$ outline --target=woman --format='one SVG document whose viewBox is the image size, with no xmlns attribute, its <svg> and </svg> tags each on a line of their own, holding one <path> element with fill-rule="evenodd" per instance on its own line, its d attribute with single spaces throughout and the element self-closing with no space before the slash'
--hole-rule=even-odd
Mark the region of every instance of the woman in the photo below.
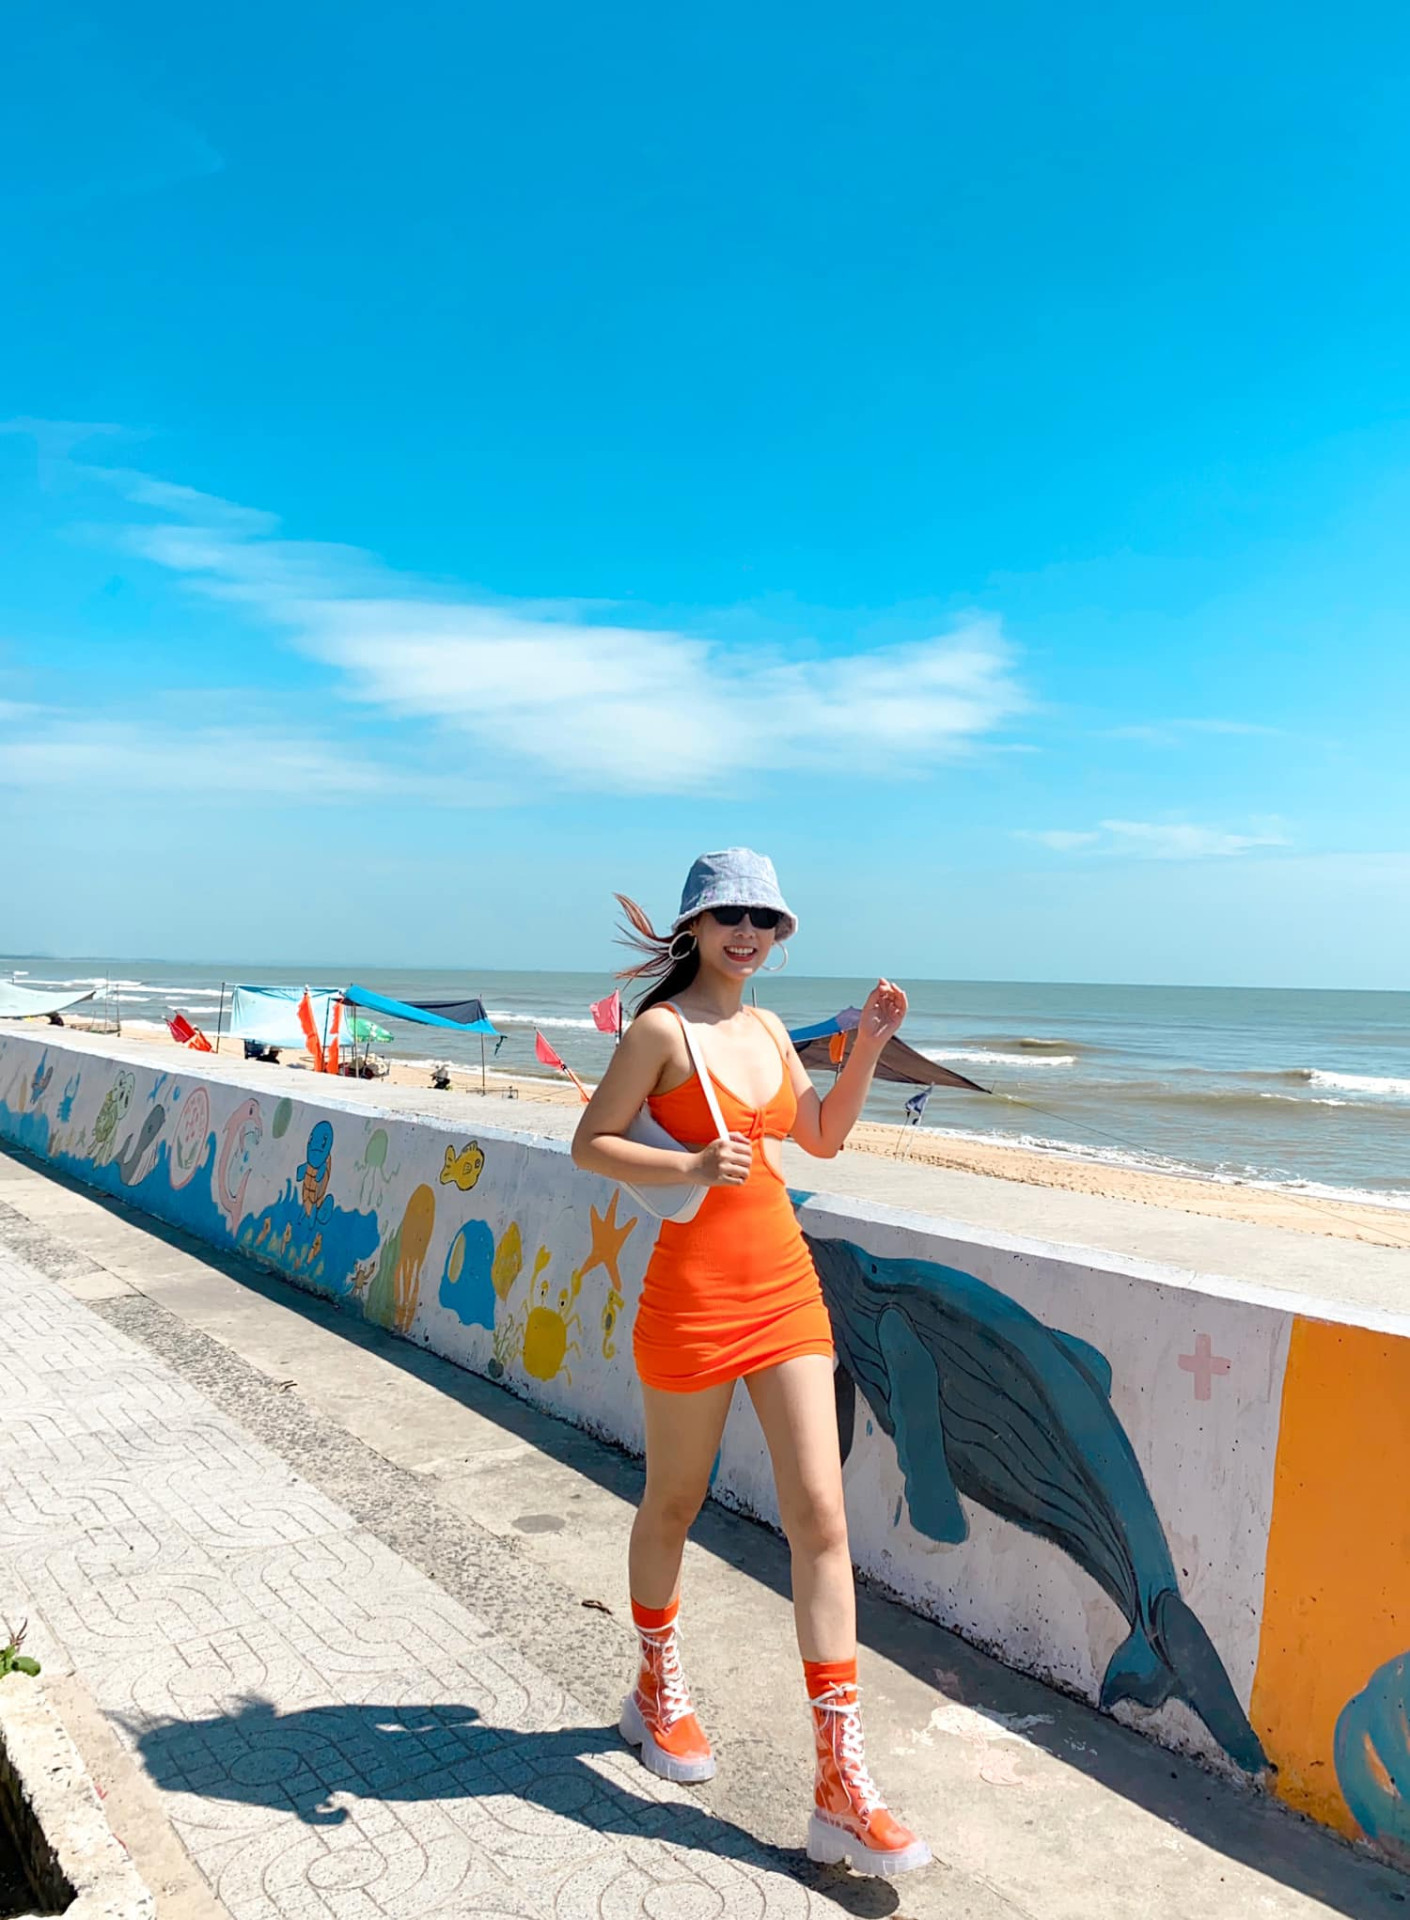
<svg viewBox="0 0 1410 1920">
<path fill-rule="evenodd" d="M 645 1406 L 647 1485 L 631 1534 L 629 1566 L 633 1614 L 642 1647 L 638 1681 L 624 1708 L 620 1729 L 649 1769 L 668 1779 L 698 1782 L 716 1771 L 710 1745 L 693 1712 L 675 1637 L 684 1541 L 706 1495 L 736 1380 L 745 1380 L 769 1448 L 781 1517 L 791 1550 L 796 1627 L 815 1732 L 817 1770 L 807 1849 L 811 1858 L 888 1876 L 927 1863 L 930 1849 L 888 1813 L 866 1769 L 857 1703 L 855 1605 L 835 1410 L 831 1329 L 817 1277 L 782 1180 L 780 1142 L 789 1136 L 815 1157 L 835 1156 L 861 1113 L 880 1052 L 905 1019 L 906 995 L 885 979 L 868 996 L 853 1047 L 832 1091 L 820 1098 L 778 1018 L 744 1004 L 745 987 L 797 928 L 767 857 L 732 848 L 694 862 L 669 936 L 657 936 L 641 909 L 620 895 L 646 959 L 627 976 L 652 981 L 577 1129 L 572 1155 L 578 1167 L 643 1188 L 694 1182 L 709 1189 L 692 1221 L 663 1221 L 645 1276 L 632 1342 Z M 684 1037 L 682 1019 L 690 1021 L 730 1136 L 719 1139 Z M 623 1137 L 644 1103 L 681 1148 L 648 1146 Z"/>
</svg>

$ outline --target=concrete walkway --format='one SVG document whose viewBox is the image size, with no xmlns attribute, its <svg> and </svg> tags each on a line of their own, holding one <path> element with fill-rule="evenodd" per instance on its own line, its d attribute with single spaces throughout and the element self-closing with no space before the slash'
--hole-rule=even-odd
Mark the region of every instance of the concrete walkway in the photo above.
<svg viewBox="0 0 1410 1920">
<path fill-rule="evenodd" d="M 375 1920 L 381 1915 L 627 1920 L 848 1913 L 908 1920 L 1192 1920 L 1192 1916 L 1406 1915 L 1410 1883 L 1333 1838 L 989 1661 L 905 1610 L 863 1595 L 863 1668 L 874 1770 L 935 1846 L 938 1865 L 893 1887 L 810 1868 L 800 1853 L 810 1769 L 781 1542 L 755 1524 L 710 1508 L 687 1557 L 687 1660 L 722 1762 L 718 1780 L 698 1792 L 663 1788 L 622 1751 L 612 1728 L 631 1661 L 622 1550 L 640 1478 L 637 1464 L 457 1369 L 7 1156 L 0 1162 L 0 1613 L 30 1613 L 49 1688 L 107 1793 L 109 1809 L 170 1920 Z"/>
</svg>

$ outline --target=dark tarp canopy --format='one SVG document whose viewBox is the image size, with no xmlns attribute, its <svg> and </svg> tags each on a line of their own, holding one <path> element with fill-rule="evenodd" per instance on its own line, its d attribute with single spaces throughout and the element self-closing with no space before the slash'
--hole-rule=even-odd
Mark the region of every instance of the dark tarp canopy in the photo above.
<svg viewBox="0 0 1410 1920">
<path fill-rule="evenodd" d="M 405 1003 L 423 1012 L 434 1014 L 460 1025 L 490 1032 L 496 1031 L 490 1026 L 483 1001 L 478 998 L 447 999 L 417 1001 Z"/>
<path fill-rule="evenodd" d="M 919 1053 L 898 1037 L 893 1037 L 884 1047 L 876 1069 L 876 1079 L 914 1085 L 943 1086 L 986 1093 L 990 1090 Z M 797 1049 L 803 1064 L 811 1070 L 825 1071 L 837 1065 L 830 1056 L 831 1038 L 825 1034 L 804 1041 Z M 852 1037 L 848 1034 L 848 1047 Z"/>
<path fill-rule="evenodd" d="M 497 1032 L 485 1016 L 480 1000 L 438 1001 L 423 1003 L 402 1002 L 354 983 L 344 990 L 343 999 L 351 1005 L 378 1012 L 387 1017 L 431 1027 L 493 1035 Z M 461 1018 L 445 1012 L 446 1008 L 475 1009 L 473 1018 Z"/>
</svg>

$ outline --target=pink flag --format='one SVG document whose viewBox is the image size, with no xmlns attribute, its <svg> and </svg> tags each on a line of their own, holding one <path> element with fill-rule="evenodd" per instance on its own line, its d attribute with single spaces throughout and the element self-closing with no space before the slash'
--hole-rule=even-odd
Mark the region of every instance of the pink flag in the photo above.
<svg viewBox="0 0 1410 1920">
<path fill-rule="evenodd" d="M 535 1030 L 535 1039 L 534 1043 L 536 1057 L 541 1064 L 560 1071 L 567 1071 L 566 1064 L 539 1030 Z"/>
<path fill-rule="evenodd" d="M 605 1033 L 620 1034 L 622 1022 L 620 991 L 614 990 L 611 995 L 591 1005 L 589 1010 L 597 1030 Z"/>
<path fill-rule="evenodd" d="M 535 1030 L 535 1054 L 540 1063 L 555 1070 L 565 1073 L 575 1086 L 584 1105 L 588 1102 L 590 1095 L 579 1078 L 553 1048 L 540 1031 Z"/>
</svg>

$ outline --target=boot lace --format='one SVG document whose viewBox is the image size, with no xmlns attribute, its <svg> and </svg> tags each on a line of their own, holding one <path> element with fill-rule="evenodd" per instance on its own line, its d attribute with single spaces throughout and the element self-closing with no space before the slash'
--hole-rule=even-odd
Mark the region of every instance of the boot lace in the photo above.
<svg viewBox="0 0 1410 1920">
<path fill-rule="evenodd" d="M 680 1661 L 678 1637 L 674 1626 L 659 1630 L 640 1632 L 643 1645 L 650 1649 L 651 1662 L 657 1682 L 657 1698 L 662 1726 L 668 1728 L 694 1710 Z"/>
<path fill-rule="evenodd" d="M 882 1797 L 867 1769 L 859 1708 L 856 1689 L 829 1689 L 817 1698 L 810 1697 L 810 1705 L 814 1710 L 834 1716 L 835 1725 L 834 1749 L 843 1781 L 854 1803 L 864 1817 L 868 1817 L 883 1805 Z"/>
</svg>

